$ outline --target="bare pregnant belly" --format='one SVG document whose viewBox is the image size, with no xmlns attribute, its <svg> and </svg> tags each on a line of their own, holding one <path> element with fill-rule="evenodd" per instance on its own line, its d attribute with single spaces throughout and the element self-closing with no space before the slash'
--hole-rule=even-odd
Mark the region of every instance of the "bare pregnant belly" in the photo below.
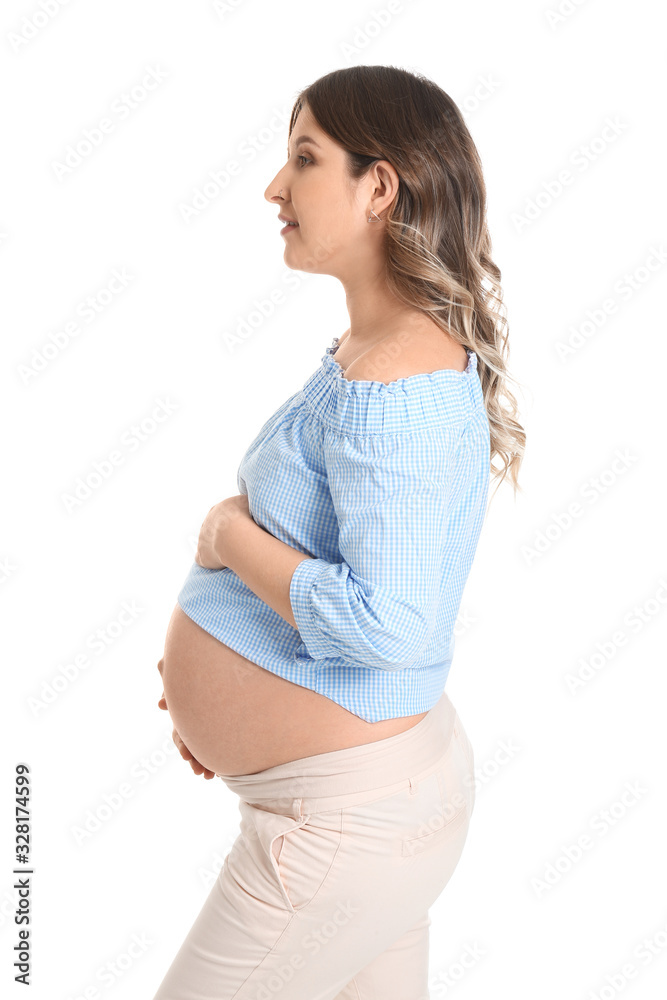
<svg viewBox="0 0 667 1000">
<path fill-rule="evenodd" d="M 166 701 L 173 724 L 185 744 L 200 763 L 217 774 L 248 774 L 303 757 L 373 742 L 407 730 L 423 719 L 427 713 L 368 723 L 325 696 L 295 684 L 255 664 L 218 640 L 192 621 L 177 604 L 172 614 L 166 634 L 162 675 Z"/>
</svg>

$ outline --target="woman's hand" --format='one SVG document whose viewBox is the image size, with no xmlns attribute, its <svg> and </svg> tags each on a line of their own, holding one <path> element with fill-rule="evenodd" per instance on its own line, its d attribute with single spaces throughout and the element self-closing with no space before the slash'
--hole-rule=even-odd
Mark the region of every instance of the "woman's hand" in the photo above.
<svg viewBox="0 0 667 1000">
<path fill-rule="evenodd" d="M 158 702 L 157 705 L 158 708 L 163 708 L 167 713 L 169 710 L 167 707 L 167 700 L 164 695 L 164 690 L 162 696 Z M 158 663 L 157 667 L 160 672 L 160 677 L 162 677 L 162 671 L 164 667 L 164 656 Z"/>
<path fill-rule="evenodd" d="M 233 531 L 244 520 L 253 520 L 249 510 L 249 503 L 247 494 L 238 494 L 222 501 L 211 508 L 204 521 L 200 530 L 195 561 L 204 568 L 211 569 L 217 569 L 226 568 L 225 555 L 225 539 L 228 532 Z"/>
<path fill-rule="evenodd" d="M 216 773 L 206 768 L 198 761 L 194 757 L 185 745 L 180 736 L 174 727 L 172 738 L 182 757 L 189 762 L 195 774 L 199 775 L 204 773 L 205 779 L 209 780 L 215 776 Z M 164 690 L 158 702 L 158 707 L 164 710 L 168 710 Z M 162 674 L 165 659 L 161 659 L 158 663 L 158 671 Z"/>
<path fill-rule="evenodd" d="M 167 710 L 167 706 L 164 689 L 162 695 L 158 702 L 158 706 L 160 709 Z M 162 658 L 158 663 L 157 667 L 161 675 L 162 675 L 164 664 L 164 659 Z"/>
<path fill-rule="evenodd" d="M 204 773 L 205 779 L 209 780 L 215 776 L 216 773 L 204 767 L 201 763 L 197 761 L 189 750 L 185 745 L 181 738 L 174 728 L 172 736 L 174 742 L 183 758 L 187 761 L 189 761 L 192 768 L 197 775 Z"/>
</svg>

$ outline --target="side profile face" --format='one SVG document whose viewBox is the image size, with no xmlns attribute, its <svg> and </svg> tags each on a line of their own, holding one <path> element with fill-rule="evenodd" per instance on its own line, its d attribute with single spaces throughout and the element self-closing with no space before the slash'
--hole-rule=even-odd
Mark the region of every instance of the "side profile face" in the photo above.
<svg viewBox="0 0 667 1000">
<path fill-rule="evenodd" d="M 284 232 L 284 260 L 289 268 L 336 276 L 345 283 L 352 282 L 363 272 L 367 277 L 382 268 L 383 224 L 375 219 L 368 223 L 371 208 L 379 215 L 391 204 L 398 190 L 398 174 L 387 160 L 377 160 L 359 182 L 350 181 L 346 171 L 346 154 L 343 147 L 323 133 L 306 105 L 300 112 L 289 140 L 288 160 L 266 188 L 265 197 L 276 209 L 276 218 L 279 213 L 299 224 Z M 276 222 L 277 237 L 284 223 Z"/>
</svg>

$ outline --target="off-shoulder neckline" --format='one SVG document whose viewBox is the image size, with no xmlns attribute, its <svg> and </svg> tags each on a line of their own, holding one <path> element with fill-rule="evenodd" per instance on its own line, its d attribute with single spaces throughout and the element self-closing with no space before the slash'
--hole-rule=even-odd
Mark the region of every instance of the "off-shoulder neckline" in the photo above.
<svg viewBox="0 0 667 1000">
<path fill-rule="evenodd" d="M 408 376 L 399 378 L 388 383 L 377 380 L 368 380 L 348 379 L 344 376 L 342 367 L 334 355 L 339 345 L 340 337 L 334 337 L 332 344 L 327 349 L 322 359 L 324 371 L 344 387 L 350 387 L 377 386 L 379 391 L 390 390 L 396 385 L 400 390 L 406 391 L 412 386 L 418 386 L 425 382 L 434 383 L 449 379 L 460 380 L 469 379 L 477 372 L 477 354 L 469 348 L 465 348 L 468 358 L 466 369 L 462 371 L 450 368 L 441 369 L 428 373 L 418 373 Z"/>
<path fill-rule="evenodd" d="M 462 424 L 484 407 L 483 390 L 477 372 L 477 354 L 467 347 L 468 364 L 465 370 L 445 369 L 407 376 L 387 383 L 377 380 L 357 380 L 344 378 L 342 367 L 333 355 L 339 338 L 335 338 L 331 347 L 327 348 L 320 365 L 304 383 L 300 396 L 306 407 L 317 420 L 337 432 L 353 435 L 385 435 L 413 433 Z"/>
</svg>

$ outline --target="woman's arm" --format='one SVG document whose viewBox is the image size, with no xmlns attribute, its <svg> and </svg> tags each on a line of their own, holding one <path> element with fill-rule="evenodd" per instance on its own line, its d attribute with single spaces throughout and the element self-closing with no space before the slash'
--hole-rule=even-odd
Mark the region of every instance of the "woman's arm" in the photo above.
<svg viewBox="0 0 667 1000">
<path fill-rule="evenodd" d="M 221 559 L 250 589 L 293 627 L 297 628 L 290 601 L 290 585 L 292 576 L 297 566 L 303 561 L 310 558 L 269 533 L 249 517 L 226 535 L 221 550 Z"/>
</svg>

